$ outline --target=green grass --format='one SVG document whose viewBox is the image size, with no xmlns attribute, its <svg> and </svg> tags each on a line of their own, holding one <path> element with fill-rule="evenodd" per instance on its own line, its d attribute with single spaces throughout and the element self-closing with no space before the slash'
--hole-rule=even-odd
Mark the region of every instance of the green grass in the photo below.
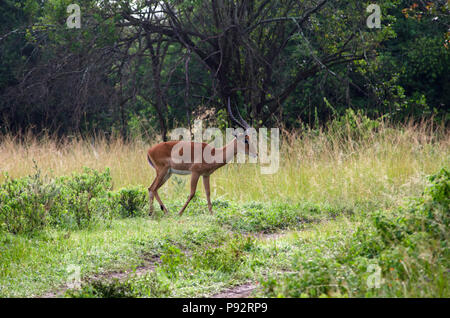
<svg viewBox="0 0 450 318">
<path fill-rule="evenodd" d="M 100 272 L 124 269 L 140 265 L 142 259 L 146 254 L 157 255 L 161 252 L 164 245 L 170 242 L 185 246 L 193 243 L 185 238 L 191 236 L 220 240 L 223 231 L 218 227 L 210 226 L 205 219 L 185 220 L 181 222 L 155 221 L 139 218 L 133 219 L 116 220 L 107 228 L 100 227 L 70 233 L 55 231 L 46 232 L 37 237 L 28 238 L 19 236 L 8 235 L 2 238 L 2 256 L 1 295 L 6 296 L 26 296 L 37 295 L 66 282 L 68 275 L 66 268 L 70 265 L 80 265 L 82 276 Z M 194 234 L 186 230 L 186 226 L 197 228 Z"/>
<path fill-rule="evenodd" d="M 215 294 L 228 287 L 251 281 L 258 286 L 255 296 L 284 297 L 324 296 L 333 297 L 445 297 L 449 296 L 447 272 L 438 272 L 446 269 L 446 263 L 438 264 L 435 259 L 427 263 L 425 276 L 410 282 L 403 276 L 400 282 L 401 266 L 411 266 L 418 260 L 405 250 L 378 246 L 380 238 L 370 221 L 374 214 L 349 213 L 325 206 L 304 203 L 293 207 L 289 205 L 256 203 L 239 205 L 224 201 L 215 203 L 216 215 L 209 215 L 203 201 L 198 198 L 181 219 L 173 213 L 167 216 L 113 219 L 110 225 L 97 225 L 92 228 L 70 232 L 51 229 L 28 236 L 8 234 L 2 237 L 2 272 L 0 277 L 1 295 L 8 297 L 45 295 L 48 291 L 61 289 L 67 282 L 69 274 L 66 270 L 68 265 L 79 265 L 84 283 L 82 289 L 65 291 L 65 297 L 202 297 Z M 151 257 L 159 259 L 153 272 L 138 276 L 131 275 L 120 281 L 110 280 L 90 281 L 89 277 L 114 271 L 123 271 L 135 268 Z M 378 289 L 367 289 L 368 263 L 381 265 L 383 282 Z M 419 252 L 427 257 L 437 257 L 436 243 L 425 238 Z M 400 259 L 404 263 L 390 264 Z M 381 251 L 372 253 L 372 247 Z M 387 217 L 394 212 L 385 211 Z M 304 222 L 308 218 L 315 221 Z M 174 201 L 173 206 L 181 204 Z"/>
<path fill-rule="evenodd" d="M 41 294 L 65 283 L 68 277 L 67 266 L 72 265 L 80 266 L 82 277 L 107 271 L 122 270 L 140 265 L 143 258 L 153 255 L 160 256 L 170 244 L 183 251 L 195 251 L 219 245 L 228 240 L 232 233 L 271 232 L 281 229 L 302 229 L 305 225 L 304 220 L 320 220 L 329 216 L 328 211 L 322 212 L 317 205 L 315 210 L 309 207 L 302 209 L 298 207 L 283 211 L 278 204 L 273 207 L 261 204 L 249 210 L 249 205 L 239 206 L 233 205 L 234 214 L 230 215 L 229 202 L 215 202 L 216 216 L 210 216 L 203 200 L 197 200 L 186 212 L 186 216 L 179 218 L 173 213 L 170 217 L 158 216 L 157 218 L 143 217 L 116 219 L 105 225 L 100 224 L 86 229 L 74 231 L 51 229 L 28 235 L 17 235 L 2 233 L 0 244 L 1 250 L 0 294 L 4 296 L 28 296 Z M 181 205 L 179 201 L 168 206 L 175 207 Z M 245 214 L 248 219 L 240 219 L 239 214 Z M 280 214 L 285 214 L 290 217 L 280 217 Z M 252 220 L 248 224 L 246 220 Z"/>
</svg>

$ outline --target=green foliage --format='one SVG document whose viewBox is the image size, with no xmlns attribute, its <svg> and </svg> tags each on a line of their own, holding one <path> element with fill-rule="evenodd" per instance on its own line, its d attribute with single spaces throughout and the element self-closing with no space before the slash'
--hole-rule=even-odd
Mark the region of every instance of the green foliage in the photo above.
<svg viewBox="0 0 450 318">
<path fill-rule="evenodd" d="M 108 193 L 111 208 L 121 217 L 129 217 L 142 216 L 147 215 L 143 212 L 148 201 L 148 192 L 138 187 L 133 187 L 131 188 L 123 188 L 117 191 Z"/>
<path fill-rule="evenodd" d="M 139 293 L 139 297 L 166 297 L 170 296 L 171 292 L 171 287 L 169 283 L 163 277 L 159 275 L 159 273 L 155 271 L 131 280 L 134 287 Z"/>
<path fill-rule="evenodd" d="M 281 229 L 292 227 L 300 227 L 306 223 L 315 222 L 330 216 L 335 215 L 338 211 L 326 205 L 317 205 L 309 203 L 287 204 L 274 204 L 252 203 L 248 203 L 237 209 L 231 206 L 228 208 L 218 211 L 217 217 L 220 224 L 227 224 L 234 230 L 249 232 L 265 232 L 269 233 Z M 218 204 L 214 201 L 214 205 Z"/>
<path fill-rule="evenodd" d="M 403 244 L 408 241 L 408 238 L 415 233 L 421 232 L 425 233 L 434 239 L 446 241 L 448 238 L 448 229 L 450 218 L 450 172 L 443 167 L 438 173 L 429 177 L 430 185 L 426 187 L 423 196 L 412 200 L 408 206 L 400 209 L 391 215 L 387 215 L 380 212 L 376 213 L 373 217 L 373 223 L 380 236 L 386 244 L 390 243 Z"/>
<path fill-rule="evenodd" d="M 184 255 L 179 248 L 175 246 L 167 243 L 164 247 L 164 253 L 160 256 L 161 264 L 161 269 L 168 274 L 173 277 L 178 276 L 179 269 L 177 268 L 184 262 Z"/>
<path fill-rule="evenodd" d="M 419 286 L 427 286 L 433 294 L 443 296 L 448 294 L 448 276 L 446 272 L 449 265 L 448 230 L 450 211 L 450 172 L 444 168 L 436 174 L 429 177 L 430 183 L 425 190 L 423 195 L 411 201 L 408 206 L 389 213 L 385 211 L 374 213 L 354 231 L 341 234 L 338 241 L 333 237 L 316 241 L 312 244 L 305 240 L 298 242 L 304 249 L 294 257 L 292 266 L 299 272 L 278 278 L 271 276 L 261 281 L 265 296 L 293 297 L 346 296 L 398 296 L 407 294 L 418 295 L 426 294 L 429 290 L 424 290 Z M 372 275 L 371 266 L 380 267 L 380 286 L 373 288 L 368 282 Z"/>
<path fill-rule="evenodd" d="M 42 176 L 38 169 L 34 175 L 18 179 L 12 179 L 8 177 L 4 183 L 0 185 L 0 230 L 5 230 L 11 233 L 29 233 L 41 230 L 48 226 L 52 226 L 69 229 L 81 229 L 96 224 L 100 221 L 106 221 L 117 215 L 123 217 L 143 215 L 143 210 L 146 203 L 146 192 L 138 188 L 122 189 L 116 192 L 111 191 L 111 176 L 108 168 L 102 173 L 91 169 L 85 168 L 83 172 L 71 176 L 52 179 Z"/>
<path fill-rule="evenodd" d="M 138 277 L 132 277 L 125 280 L 120 280 L 116 278 L 111 280 L 95 280 L 82 285 L 81 289 L 71 289 L 65 292 L 65 296 L 75 298 L 120 298 L 153 297 L 166 297 L 170 295 L 171 290 L 169 285 L 161 279 L 157 272 L 152 272 Z"/>
<path fill-rule="evenodd" d="M 224 245 L 217 247 L 212 246 L 197 252 L 192 258 L 192 262 L 196 269 L 200 269 L 225 272 L 229 273 L 237 271 L 245 259 L 245 252 L 249 251 L 253 248 L 255 243 L 253 238 L 250 236 L 245 236 L 235 235 L 232 239 L 228 240 Z"/>
<path fill-rule="evenodd" d="M 69 212 L 61 216 L 66 220 L 60 224 L 70 224 L 74 220 L 77 228 L 84 228 L 91 224 L 96 222 L 98 218 L 104 218 L 105 215 L 93 213 L 95 212 L 103 212 L 107 213 L 109 212 L 99 208 L 99 206 L 102 202 L 99 198 L 106 195 L 107 191 L 111 189 L 111 178 L 109 169 L 106 169 L 104 173 L 100 173 L 92 169 L 85 168 L 83 173 L 79 174 L 74 174 L 70 177 L 62 177 L 58 182 L 62 184 L 62 191 L 61 196 L 64 196 L 66 207 L 60 210 Z"/>
<path fill-rule="evenodd" d="M 125 1 L 115 1 L 103 6 L 92 0 L 79 2 L 83 18 L 81 30 L 68 29 L 65 24 L 69 0 L 34 1 L 3 0 L 0 4 L 0 40 L 0 113 L 6 124 L 0 127 L 2 131 L 22 131 L 34 126 L 39 133 L 42 129 L 57 128 L 62 135 L 80 131 L 88 134 L 94 131 L 117 132 L 134 137 L 147 136 L 161 130 L 163 123 L 166 131 L 186 121 L 187 113 L 194 114 L 212 111 L 218 128 L 223 129 L 228 126 L 228 115 L 224 106 L 225 102 L 209 94 L 219 77 L 205 68 L 197 57 L 189 61 L 189 78 L 192 92 L 187 95 L 189 110 L 185 109 L 185 94 L 179 94 L 180 83 L 171 79 L 185 78 L 185 63 L 179 62 L 179 52 L 187 53 L 179 42 L 167 45 L 167 56 L 162 57 L 156 74 L 150 54 L 145 54 L 134 60 L 141 43 L 131 41 L 121 26 L 122 10 L 130 5 Z M 429 11 L 420 8 L 422 18 L 406 18 L 401 10 L 412 5 L 410 0 L 379 0 L 382 11 L 382 28 L 374 31 L 361 26 L 367 4 L 359 1 L 329 2 L 311 18 L 303 33 L 291 34 L 286 42 L 276 46 L 282 51 L 271 67 L 258 67 L 260 60 L 252 51 L 259 48 L 264 53 L 294 26 L 288 18 L 284 28 L 276 31 L 280 23 L 263 23 L 247 35 L 257 45 L 250 51 L 240 44 L 235 47 L 242 59 L 224 65 L 239 66 L 226 71 L 227 84 L 238 97 L 242 114 L 257 126 L 281 123 L 288 128 L 304 123 L 314 126 L 350 109 L 363 111 L 371 119 L 384 114 L 395 120 L 435 116 L 439 118 L 450 119 L 445 107 L 450 104 L 449 74 L 450 56 L 446 45 L 448 10 L 443 3 Z M 176 1 L 171 3 L 180 13 L 180 25 L 184 25 L 191 12 L 200 30 L 220 34 L 222 26 L 216 30 L 211 11 L 199 1 L 180 2 Z M 276 20 L 287 12 L 289 16 L 302 16 L 306 7 L 314 6 L 313 1 L 287 6 L 285 2 L 261 3 L 262 12 Z M 276 96 L 291 83 L 298 68 L 305 70 L 304 78 L 295 89 L 289 89 L 286 100 L 282 99 L 278 108 L 262 105 Z M 362 58 L 346 63 L 329 64 L 325 61 L 345 47 Z M 132 62 L 122 75 L 114 73 L 123 54 L 129 54 Z M 312 76 L 308 75 L 310 65 L 319 64 L 313 55 L 328 67 Z M 122 105 L 116 102 L 126 96 L 136 96 Z M 125 51 L 115 50 L 120 43 L 127 43 Z M 143 3 L 133 5 L 134 10 L 145 10 Z M 164 87 L 161 97 L 158 93 L 157 84 Z M 256 6 L 246 8 L 257 15 Z M 155 110 L 161 98 L 161 110 Z M 68 107 L 75 100 L 78 107 Z M 135 81 L 121 80 L 131 76 Z M 246 68 L 251 64 L 252 74 Z M 135 39 L 145 38 L 143 33 Z M 61 65 L 56 70 L 52 65 Z M 240 83 L 241 78 L 249 81 Z M 205 96 L 200 102 L 198 96 Z"/>
<path fill-rule="evenodd" d="M 39 171 L 34 176 L 18 179 L 11 179 L 7 176 L 6 181 L 0 185 L 0 228 L 12 233 L 24 233 L 41 229 L 49 223 L 51 214 L 56 210 L 53 205 L 57 199 L 58 193 L 54 184 L 50 185 L 44 184 Z"/>
<path fill-rule="evenodd" d="M 375 119 L 371 119 L 364 114 L 360 109 L 355 112 L 351 107 L 345 110 L 344 115 L 340 116 L 329 122 L 327 128 L 330 132 L 329 136 L 338 136 L 343 137 L 354 140 L 367 139 L 380 124 L 381 118 Z"/>
</svg>

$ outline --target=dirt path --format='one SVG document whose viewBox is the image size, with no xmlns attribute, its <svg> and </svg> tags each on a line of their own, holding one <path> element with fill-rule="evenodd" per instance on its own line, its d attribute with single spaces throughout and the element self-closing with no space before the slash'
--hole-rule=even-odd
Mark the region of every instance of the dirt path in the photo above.
<svg viewBox="0 0 450 318">
<path fill-rule="evenodd" d="M 241 285 L 232 287 L 232 288 L 225 290 L 217 294 L 211 296 L 211 298 L 245 298 L 250 297 L 253 292 L 257 289 L 256 285 L 252 283 L 248 283 Z"/>
<path fill-rule="evenodd" d="M 145 259 L 143 265 L 139 266 L 134 270 L 129 269 L 124 271 L 114 271 L 95 274 L 85 281 L 106 280 L 110 280 L 117 279 L 120 281 L 122 281 L 129 277 L 132 274 L 136 276 L 141 276 L 153 271 L 156 267 L 157 264 L 159 264 L 160 260 L 158 256 L 152 256 L 152 257 Z"/>
<path fill-rule="evenodd" d="M 252 296 L 253 292 L 257 290 L 258 286 L 254 283 L 247 283 L 241 285 L 235 286 L 231 288 L 224 290 L 209 297 L 213 298 L 247 298 Z M 281 232 L 269 233 L 256 233 L 252 235 L 259 240 L 272 240 L 276 241 L 276 240 L 292 233 L 291 231 L 279 231 Z"/>
<path fill-rule="evenodd" d="M 136 269 L 130 269 L 122 271 L 112 271 L 100 273 L 93 274 L 83 279 L 82 284 L 91 282 L 99 280 L 112 280 L 116 279 L 122 281 L 126 279 L 132 275 L 139 276 L 144 275 L 153 271 L 156 267 L 156 266 L 160 261 L 158 256 L 145 257 L 144 260 L 143 265 L 136 267 Z M 63 285 L 56 290 L 48 292 L 44 294 L 36 297 L 41 298 L 54 298 L 63 297 L 64 293 L 69 289 L 69 285 Z"/>
</svg>

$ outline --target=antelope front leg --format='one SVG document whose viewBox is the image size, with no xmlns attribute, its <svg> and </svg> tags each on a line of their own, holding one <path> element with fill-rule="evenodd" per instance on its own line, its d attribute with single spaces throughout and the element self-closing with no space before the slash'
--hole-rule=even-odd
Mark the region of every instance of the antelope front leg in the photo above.
<svg viewBox="0 0 450 318">
<path fill-rule="evenodd" d="M 205 190 L 206 198 L 207 198 L 208 208 L 210 213 L 213 214 L 211 201 L 210 200 L 210 176 L 203 176 L 203 182 Z"/>
<path fill-rule="evenodd" d="M 148 191 L 149 195 L 149 215 L 152 216 L 154 211 L 153 202 L 154 196 L 153 192 L 152 192 L 149 187 Z"/>
<path fill-rule="evenodd" d="M 187 201 L 179 213 L 180 217 L 182 215 L 185 209 L 193 197 L 194 197 L 198 181 L 200 175 L 198 173 L 192 172 L 191 181 L 191 189 L 190 194 Z"/>
<path fill-rule="evenodd" d="M 153 190 L 155 184 L 158 180 L 158 176 L 157 175 L 149 188 L 148 187 L 149 199 L 149 215 L 152 216 L 154 211 L 153 203 L 154 199 L 154 195 Z"/>
</svg>

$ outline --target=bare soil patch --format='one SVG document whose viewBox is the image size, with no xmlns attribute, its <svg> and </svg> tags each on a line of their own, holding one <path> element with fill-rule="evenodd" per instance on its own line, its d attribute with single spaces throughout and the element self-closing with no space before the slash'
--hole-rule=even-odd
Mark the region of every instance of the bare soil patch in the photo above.
<svg viewBox="0 0 450 318">
<path fill-rule="evenodd" d="M 129 269 L 122 271 L 110 271 L 94 274 L 90 276 L 85 278 L 82 283 L 88 283 L 93 281 L 102 280 L 112 280 L 116 279 L 122 281 L 131 276 L 131 275 L 138 276 L 144 275 L 153 271 L 158 263 L 160 262 L 159 256 L 151 256 L 143 258 L 143 264 L 139 266 L 134 269 Z M 69 288 L 68 284 L 63 286 L 56 290 L 48 292 L 37 297 L 41 298 L 55 298 L 62 297 Z"/>
<path fill-rule="evenodd" d="M 248 283 L 241 285 L 232 287 L 217 294 L 211 296 L 211 298 L 246 298 L 250 297 L 253 292 L 257 289 L 257 285 L 253 283 Z"/>
</svg>

